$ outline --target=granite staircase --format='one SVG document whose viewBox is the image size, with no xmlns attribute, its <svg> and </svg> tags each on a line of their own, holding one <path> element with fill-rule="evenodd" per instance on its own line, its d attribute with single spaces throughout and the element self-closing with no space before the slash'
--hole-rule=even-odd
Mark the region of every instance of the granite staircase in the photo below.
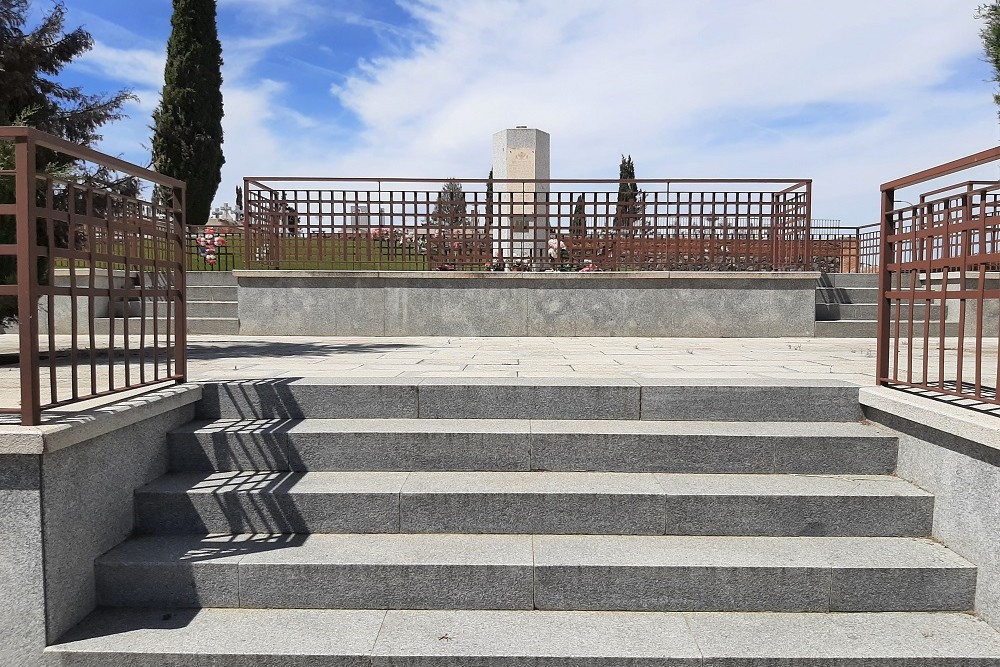
<svg viewBox="0 0 1000 667">
<path fill-rule="evenodd" d="M 239 333 L 237 286 L 236 278 L 229 271 L 192 271 L 186 273 L 186 288 L 188 333 L 206 335 L 234 335 Z"/>
<path fill-rule="evenodd" d="M 733 383 L 522 380 L 337 381 L 297 379 L 205 384 L 198 420 L 170 434 L 170 473 L 136 492 L 136 534 L 95 562 L 100 608 L 47 652 L 62 664 L 84 667 L 379 665 L 459 666 L 788 665 L 987 667 L 1000 664 L 1000 634 L 967 612 L 974 606 L 977 568 L 931 538 L 934 497 L 894 476 L 897 437 L 862 422 L 856 387 L 835 383 Z"/>
</svg>

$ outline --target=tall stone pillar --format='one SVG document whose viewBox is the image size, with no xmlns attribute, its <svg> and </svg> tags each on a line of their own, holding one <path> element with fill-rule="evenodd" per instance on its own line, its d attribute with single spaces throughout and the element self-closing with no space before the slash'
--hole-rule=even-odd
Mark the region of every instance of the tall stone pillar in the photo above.
<svg viewBox="0 0 1000 667">
<path fill-rule="evenodd" d="M 496 183 L 494 190 L 495 219 L 499 220 L 499 227 L 494 229 L 494 253 L 508 263 L 527 263 L 537 271 L 545 265 L 548 233 L 548 195 L 550 188 L 549 183 Z M 518 179 L 529 180 L 550 178 L 550 135 L 543 131 L 520 126 L 513 129 L 506 129 L 493 134 L 493 171 L 495 179 Z"/>
</svg>

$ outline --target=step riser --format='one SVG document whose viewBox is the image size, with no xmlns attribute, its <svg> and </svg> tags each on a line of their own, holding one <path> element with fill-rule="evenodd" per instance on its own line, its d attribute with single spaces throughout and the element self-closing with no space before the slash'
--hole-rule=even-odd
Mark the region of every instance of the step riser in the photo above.
<svg viewBox="0 0 1000 667">
<path fill-rule="evenodd" d="M 834 321 L 842 319 L 849 320 L 877 320 L 878 304 L 816 304 L 816 319 L 820 321 Z M 926 317 L 927 309 L 923 304 L 914 309 L 914 322 L 922 324 Z M 939 305 L 933 305 L 930 310 L 932 323 L 940 320 L 941 309 Z M 902 322 L 908 322 L 909 308 L 901 308 Z M 895 316 L 895 309 L 890 315 Z"/>
<path fill-rule="evenodd" d="M 871 611 L 965 611 L 973 608 L 976 572 L 968 569 L 849 569 L 808 567 L 649 567 L 409 565 L 338 565 L 292 564 L 164 566 L 97 565 L 99 604 L 114 606 L 189 606 L 263 608 L 387 609 L 519 609 L 564 610 L 858 612 Z"/>
<path fill-rule="evenodd" d="M 724 473 L 883 474 L 894 472 L 897 455 L 896 439 L 889 437 L 856 438 L 838 437 L 669 436 L 500 433 L 279 433 L 257 434 L 215 432 L 170 434 L 171 469 L 191 471 L 224 470 L 322 471 L 528 471 L 532 470 L 635 472 Z"/>
<path fill-rule="evenodd" d="M 834 320 L 832 321 L 817 321 L 815 325 L 815 337 L 856 337 L 875 338 L 877 330 L 877 321 L 862 321 Z M 924 322 L 914 321 L 913 334 L 915 340 L 922 340 L 924 335 Z M 945 323 L 945 335 L 949 337 L 957 336 L 959 331 L 957 323 Z M 932 341 L 940 336 L 940 324 L 932 322 L 929 329 Z M 901 338 L 908 337 L 909 326 L 908 321 L 900 323 Z"/>
<path fill-rule="evenodd" d="M 299 381 L 264 380 L 203 385 L 203 397 L 198 406 L 199 419 L 235 418 L 246 419 L 354 418 L 553 419 L 780 421 L 861 421 L 857 386 L 740 385 L 644 386 L 629 384 L 616 385 L 476 384 L 310 384 Z"/>
<path fill-rule="evenodd" d="M 852 273 L 829 273 L 820 278 L 820 285 L 824 287 L 851 288 L 877 288 L 879 277 L 877 273 L 866 273 L 862 274 Z"/>
<path fill-rule="evenodd" d="M 816 304 L 877 304 L 878 300 L 879 292 L 878 288 L 823 288 L 821 287 L 816 289 Z"/>
<path fill-rule="evenodd" d="M 189 334 L 202 335 L 237 335 L 239 332 L 239 319 L 223 319 L 205 318 L 201 319 L 189 318 L 187 321 L 188 326 L 187 330 Z"/>
<path fill-rule="evenodd" d="M 254 533 L 352 533 L 585 534 L 799 536 L 924 536 L 930 534 L 934 499 L 928 496 L 872 496 L 858 497 L 746 496 L 586 494 L 393 493 L 375 494 L 171 494 L 138 493 L 136 499 L 136 529 L 147 534 Z"/>
<path fill-rule="evenodd" d="M 238 288 L 234 286 L 197 286 L 187 285 L 185 292 L 188 301 L 203 302 L 238 302 Z"/>
<path fill-rule="evenodd" d="M 230 271 L 188 271 L 185 275 L 187 287 L 224 286 L 231 286 L 235 289 L 237 284 L 237 280 Z"/>
<path fill-rule="evenodd" d="M 196 301 L 188 300 L 187 305 L 187 316 L 190 318 L 228 318 L 233 319 L 238 318 L 238 303 L 230 301 Z"/>
</svg>

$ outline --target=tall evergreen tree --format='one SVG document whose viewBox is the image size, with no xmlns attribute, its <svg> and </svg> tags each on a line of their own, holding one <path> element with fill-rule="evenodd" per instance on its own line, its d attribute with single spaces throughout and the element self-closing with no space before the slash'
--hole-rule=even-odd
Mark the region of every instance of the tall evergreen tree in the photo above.
<svg viewBox="0 0 1000 667">
<path fill-rule="evenodd" d="M 222 64 L 221 45 L 218 38 L 215 0 L 173 0 L 172 31 L 168 42 L 164 86 L 159 104 L 154 112 L 153 165 L 159 172 L 186 181 L 185 220 L 187 224 L 205 224 L 209 217 L 212 200 L 221 180 L 221 168 L 225 161 L 222 150 L 223 136 L 222 123 L 223 109 L 221 68 Z"/>
<path fill-rule="evenodd" d="M 438 195 L 434 208 L 427 221 L 432 225 L 445 226 L 460 226 L 468 224 L 467 205 L 465 194 L 460 183 L 452 179 L 445 183 Z"/>
<path fill-rule="evenodd" d="M 981 37 L 987 62 L 991 65 L 993 74 L 992 82 L 1000 84 L 1000 0 L 991 3 L 982 5 L 977 8 L 976 17 L 985 23 L 979 32 Z M 1000 107 L 1000 88 L 993 95 L 994 102 Z"/>
<path fill-rule="evenodd" d="M 617 229 L 624 229 L 636 227 L 641 223 L 641 215 L 644 208 L 637 184 L 626 182 L 635 178 L 635 171 L 633 162 L 630 156 L 623 155 L 620 165 L 619 176 L 620 182 L 615 214 L 612 225 Z"/>
<path fill-rule="evenodd" d="M 585 236 L 587 223 L 584 196 L 581 192 L 576 201 L 574 211 L 571 218 L 569 228 L 569 233 L 574 236 Z"/>
</svg>

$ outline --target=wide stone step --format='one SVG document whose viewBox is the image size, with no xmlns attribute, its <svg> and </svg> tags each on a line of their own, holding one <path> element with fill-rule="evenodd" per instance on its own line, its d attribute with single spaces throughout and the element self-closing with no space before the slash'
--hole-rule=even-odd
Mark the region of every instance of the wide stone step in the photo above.
<svg viewBox="0 0 1000 667">
<path fill-rule="evenodd" d="M 876 304 L 878 300 L 879 291 L 877 287 L 818 287 L 816 291 L 816 304 L 826 303 L 831 304 L 837 303 L 844 304 Z"/>
<path fill-rule="evenodd" d="M 875 303 L 866 304 L 862 303 L 830 303 L 830 304 L 816 304 L 816 321 L 834 321 L 842 319 L 849 320 L 877 320 L 879 306 Z M 915 323 L 923 323 L 927 316 L 928 309 L 925 304 L 919 303 L 913 310 Z M 941 314 L 940 305 L 934 303 L 929 310 L 931 321 L 936 322 L 940 320 Z M 902 323 L 908 323 L 909 319 L 910 308 L 905 306 L 900 309 Z M 890 318 L 895 318 L 896 312 L 894 308 L 890 313 Z"/>
<path fill-rule="evenodd" d="M 132 539 L 96 560 L 98 604 L 113 606 L 185 606 L 266 608 L 635 610 L 640 611 L 965 611 L 974 606 L 976 567 L 931 540 L 904 538 L 787 538 L 652 536 L 625 536 L 344 534 L 340 535 L 157 536 Z"/>
<path fill-rule="evenodd" d="M 858 386 L 836 380 L 785 380 L 758 378 L 747 380 L 661 380 L 522 378 L 441 378 L 407 379 L 282 378 L 204 383 L 198 414 L 200 419 L 235 418 L 241 419 L 368 418 L 491 419 L 562 419 L 776 421 L 861 421 L 863 417 L 858 403 Z"/>
<path fill-rule="evenodd" d="M 873 320 L 850 320 L 843 319 L 830 321 L 816 321 L 815 326 L 815 337 L 856 337 L 875 338 L 877 331 L 877 322 Z M 924 334 L 924 322 L 915 320 L 913 327 L 913 336 L 916 341 L 922 341 Z M 931 321 L 929 328 L 929 336 L 931 340 L 935 340 L 940 336 L 940 322 Z M 957 336 L 959 331 L 957 322 L 946 322 L 945 327 L 945 335 L 949 337 Z M 900 323 L 900 334 L 903 339 L 908 338 L 909 326 L 908 320 Z M 893 323 L 893 332 L 895 332 L 895 324 Z"/>
<path fill-rule="evenodd" d="M 686 667 L 760 667 L 765 665 L 807 667 L 995 667 L 1000 661 L 1000 636 L 990 625 L 970 615 L 955 613 L 726 613 L 389 610 L 99 609 L 45 653 L 73 667 L 293 667 L 343 665 L 445 667 L 546 665 L 553 667 L 673 666 Z"/>
<path fill-rule="evenodd" d="M 879 275 L 876 273 L 829 273 L 822 276 L 819 281 L 821 286 L 825 287 L 848 288 L 878 288 Z"/>
<path fill-rule="evenodd" d="M 830 422 L 744 422 L 569 420 L 334 419 L 274 420 L 221 420 L 192 422 L 168 434 L 172 469 L 191 471 L 227 470 L 322 471 L 528 471 L 532 470 L 650 472 L 887 474 L 894 471 L 897 455 L 897 437 L 860 423 Z"/>
<path fill-rule="evenodd" d="M 930 535 L 934 497 L 899 478 L 884 476 L 730 475 L 578 472 L 226 472 L 218 473 L 172 473 L 135 491 L 136 528 L 145 533 L 323 533 L 350 532 L 630 534 L 916 536 Z"/>
<path fill-rule="evenodd" d="M 240 323 L 238 319 L 221 317 L 217 318 L 209 317 L 187 317 L 187 330 L 189 334 L 202 335 L 235 335 L 239 334 Z"/>
<path fill-rule="evenodd" d="M 222 318 L 233 319 L 238 318 L 238 302 L 230 301 L 193 300 L 189 299 L 186 304 L 188 318 Z"/>
<path fill-rule="evenodd" d="M 213 285 L 206 286 L 198 285 L 186 284 L 185 293 L 188 301 L 205 302 L 213 301 L 216 302 L 238 302 L 238 290 L 237 286 Z"/>
<path fill-rule="evenodd" d="M 227 286 L 235 289 L 238 283 L 236 278 L 231 271 L 187 271 L 185 275 L 187 288 L 196 287 L 204 287 L 208 286 L 219 287 Z"/>
</svg>

